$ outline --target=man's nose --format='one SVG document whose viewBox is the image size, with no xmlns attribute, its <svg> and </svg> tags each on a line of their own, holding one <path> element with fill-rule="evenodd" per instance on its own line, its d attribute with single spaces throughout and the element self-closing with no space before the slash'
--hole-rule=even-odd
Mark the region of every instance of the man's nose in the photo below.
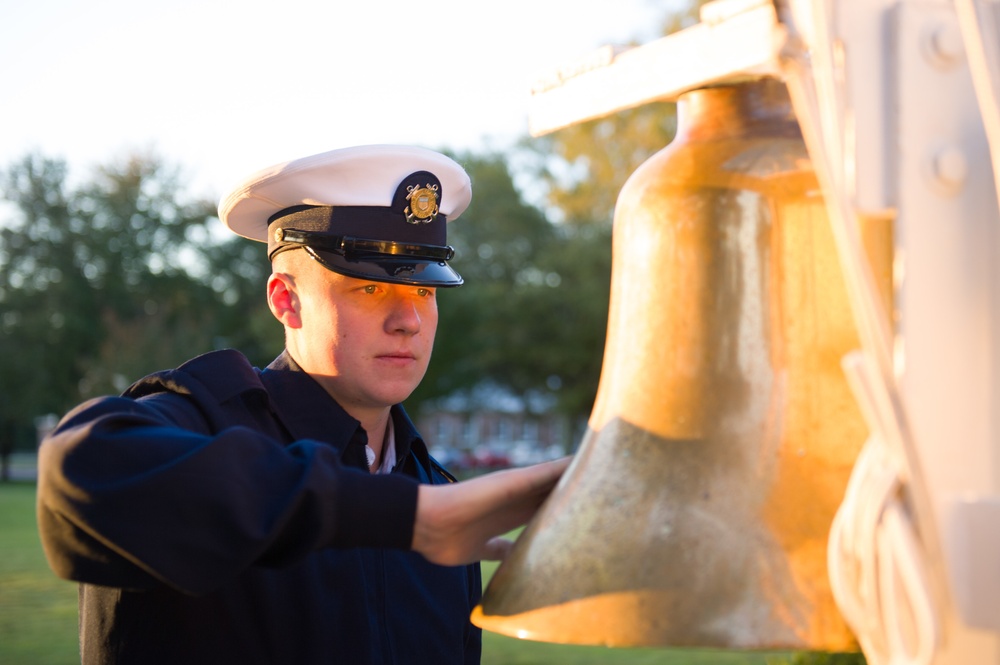
<svg viewBox="0 0 1000 665">
<path fill-rule="evenodd" d="M 414 334 L 420 332 L 421 320 L 417 305 L 411 298 L 398 296 L 393 298 L 390 307 L 390 311 L 386 321 L 387 332 L 391 334 L 397 333 Z"/>
</svg>

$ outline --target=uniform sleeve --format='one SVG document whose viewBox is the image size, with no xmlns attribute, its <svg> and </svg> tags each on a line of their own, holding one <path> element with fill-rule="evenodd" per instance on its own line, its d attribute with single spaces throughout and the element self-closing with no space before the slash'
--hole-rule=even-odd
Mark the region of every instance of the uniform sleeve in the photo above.
<svg viewBox="0 0 1000 665">
<path fill-rule="evenodd" d="M 398 475 L 371 475 L 340 465 L 334 447 L 307 439 L 288 446 L 251 429 L 234 426 L 211 436 L 177 424 L 185 419 L 153 400 L 104 398 L 88 403 L 68 414 L 41 446 L 39 455 L 38 524 L 45 553 L 54 572 L 67 579 L 112 587 L 149 588 L 161 583 L 191 594 L 204 594 L 226 583 L 251 566 L 282 566 L 296 561 L 306 553 L 323 548 L 352 546 L 409 548 L 412 538 L 417 492 L 415 480 Z"/>
</svg>

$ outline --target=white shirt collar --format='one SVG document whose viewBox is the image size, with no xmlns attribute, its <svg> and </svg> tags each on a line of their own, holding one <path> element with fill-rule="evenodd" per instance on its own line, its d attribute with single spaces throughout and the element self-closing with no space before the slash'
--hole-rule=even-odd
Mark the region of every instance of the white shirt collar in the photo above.
<svg viewBox="0 0 1000 665">
<path fill-rule="evenodd" d="M 375 473 L 379 474 L 386 474 L 391 473 L 396 464 L 397 459 L 396 456 L 394 428 L 392 419 L 390 415 L 387 423 L 386 434 L 383 441 L 382 452 L 382 461 L 380 466 Z"/>
</svg>

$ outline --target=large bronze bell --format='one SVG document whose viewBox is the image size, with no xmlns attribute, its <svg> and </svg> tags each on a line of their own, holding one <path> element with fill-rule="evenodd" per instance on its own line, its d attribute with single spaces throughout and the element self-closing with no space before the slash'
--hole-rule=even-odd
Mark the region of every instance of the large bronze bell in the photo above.
<svg viewBox="0 0 1000 665">
<path fill-rule="evenodd" d="M 745 649 L 857 650 L 856 642 L 834 603 L 826 568 L 827 533 L 868 430 L 841 371 L 841 358 L 859 345 L 824 204 L 784 84 L 766 79 L 687 92 L 678 101 L 677 139 L 642 165 L 622 189 L 616 208 L 609 326 L 599 390 L 586 435 L 570 469 L 493 578 L 472 621 L 494 632 L 542 641 L 617 646 L 696 646 Z M 863 228 L 875 270 L 889 293 L 892 232 L 885 221 Z"/>
</svg>

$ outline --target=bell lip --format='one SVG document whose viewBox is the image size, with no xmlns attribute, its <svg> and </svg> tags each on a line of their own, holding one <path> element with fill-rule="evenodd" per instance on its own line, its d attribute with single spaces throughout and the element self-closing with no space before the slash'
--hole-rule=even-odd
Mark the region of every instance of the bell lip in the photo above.
<svg viewBox="0 0 1000 665">
<path fill-rule="evenodd" d="M 327 269 L 352 278 L 397 284 L 446 288 L 462 286 L 464 279 L 447 262 L 421 259 L 409 259 L 403 260 L 398 256 L 380 258 L 376 256 L 366 256 L 363 261 L 349 259 L 335 252 L 305 247 L 308 254 Z"/>
</svg>

